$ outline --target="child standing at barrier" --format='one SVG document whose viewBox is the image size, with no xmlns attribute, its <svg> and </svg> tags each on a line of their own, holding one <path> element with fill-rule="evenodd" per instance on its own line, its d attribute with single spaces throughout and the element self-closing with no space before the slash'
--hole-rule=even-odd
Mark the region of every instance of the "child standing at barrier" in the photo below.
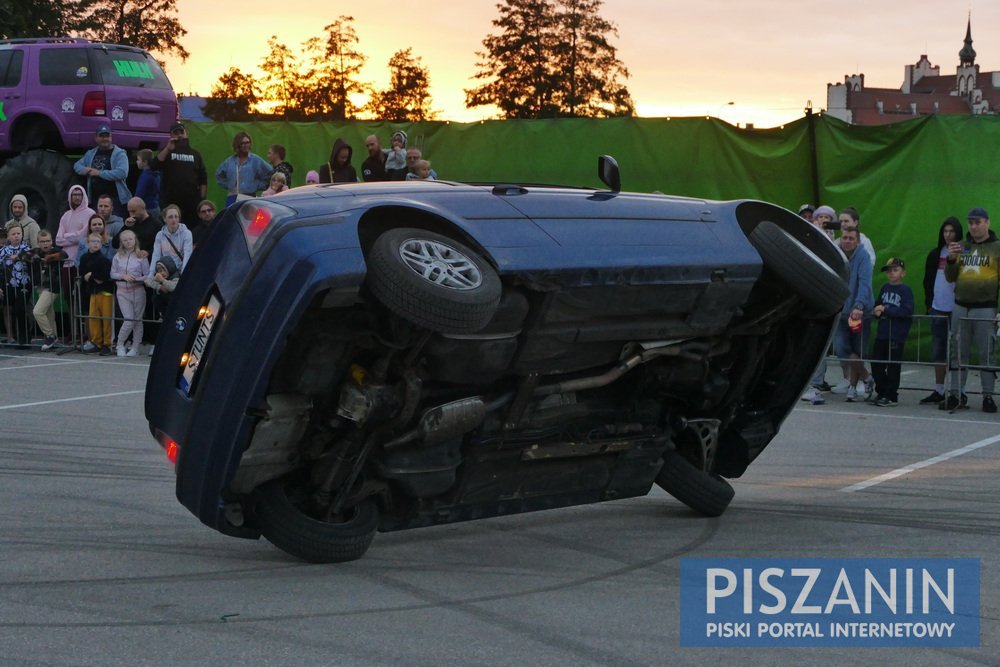
<svg viewBox="0 0 1000 667">
<path fill-rule="evenodd" d="M 874 376 L 877 398 L 872 402 L 879 407 L 897 406 L 902 361 L 905 342 L 911 326 L 914 309 L 914 298 L 911 288 L 901 282 L 906 275 L 904 259 L 891 257 L 881 269 L 887 274 L 888 283 L 882 286 L 872 314 L 879 319 L 877 332 L 872 355 L 872 374 Z"/>
<path fill-rule="evenodd" d="M 52 234 L 47 230 L 41 230 L 37 236 L 38 247 L 34 249 L 31 264 L 32 281 L 37 290 L 37 299 L 33 309 L 33 316 L 44 337 L 44 341 L 41 347 L 41 351 L 48 351 L 55 346 L 58 333 L 54 305 L 60 291 L 60 266 L 67 257 L 66 253 L 54 245 Z"/>
<path fill-rule="evenodd" d="M 117 300 L 122 314 L 123 322 L 117 337 L 117 356 L 138 356 L 138 351 L 143 335 L 143 324 L 142 319 L 146 304 L 146 298 L 144 280 L 149 271 L 149 262 L 147 257 L 138 258 L 140 249 L 136 235 L 130 230 L 124 230 L 120 236 L 120 246 L 112 261 L 110 276 L 117 284 Z M 131 334 L 132 344 L 126 351 L 126 342 Z"/>
<path fill-rule="evenodd" d="M 114 284 L 110 278 L 111 262 L 102 252 L 103 239 L 101 235 L 94 233 L 88 237 L 88 252 L 80 259 L 79 272 L 90 295 L 89 314 L 89 325 L 90 339 L 94 347 L 91 351 L 99 351 L 101 356 L 111 356 L 113 304 Z"/>
<path fill-rule="evenodd" d="M 3 279 L 2 300 L 5 311 L 10 312 L 10 343 L 15 344 L 19 347 L 26 347 L 30 341 L 29 326 L 27 315 L 31 292 L 29 266 L 30 248 L 23 240 L 23 231 L 18 225 L 7 230 L 7 244 L 0 248 L 0 273 Z"/>
</svg>

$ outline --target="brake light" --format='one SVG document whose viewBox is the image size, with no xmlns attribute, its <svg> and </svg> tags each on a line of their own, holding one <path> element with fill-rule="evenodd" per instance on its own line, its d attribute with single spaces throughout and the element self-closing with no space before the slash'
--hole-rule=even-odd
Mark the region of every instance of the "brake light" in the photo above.
<svg viewBox="0 0 1000 667">
<path fill-rule="evenodd" d="M 86 94 L 83 101 L 82 116 L 106 116 L 106 101 L 104 92 L 97 91 L 93 91 Z"/>
<path fill-rule="evenodd" d="M 240 204 L 237 216 L 243 228 L 249 251 L 253 255 L 261 238 L 280 220 L 294 215 L 295 211 L 285 206 L 264 200 L 252 200 Z"/>
<path fill-rule="evenodd" d="M 272 217 L 271 212 L 264 208 L 260 208 L 256 212 L 247 229 L 247 233 L 252 236 L 259 237 L 271 222 Z"/>
<path fill-rule="evenodd" d="M 170 463 L 176 465 L 180 449 L 180 445 L 171 438 L 166 437 L 164 446 L 166 457 Z"/>
</svg>

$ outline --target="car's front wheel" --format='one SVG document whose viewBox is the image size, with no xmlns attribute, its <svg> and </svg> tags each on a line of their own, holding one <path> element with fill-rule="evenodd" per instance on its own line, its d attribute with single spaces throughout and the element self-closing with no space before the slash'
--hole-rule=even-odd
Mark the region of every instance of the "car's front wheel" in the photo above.
<svg viewBox="0 0 1000 667">
<path fill-rule="evenodd" d="M 452 238 L 425 230 L 408 228 L 397 228 L 386 231 L 376 239 L 368 255 L 368 286 L 379 301 L 395 314 L 417 325 L 442 333 L 470 333 L 485 327 L 495 314 L 501 297 L 502 286 L 498 275 L 489 263 L 470 248 Z"/>
<path fill-rule="evenodd" d="M 748 239 L 761 256 L 765 268 L 777 276 L 809 306 L 819 315 L 831 315 L 841 310 L 850 293 L 847 284 L 829 265 L 801 242 L 776 224 L 768 221 L 761 221 L 750 234 Z"/>
<path fill-rule="evenodd" d="M 673 449 L 668 449 L 663 456 L 664 463 L 656 478 L 656 484 L 669 494 L 695 511 L 706 516 L 713 517 L 720 516 L 727 508 L 734 496 L 734 490 L 728 482 L 717 474 L 707 472 L 698 468 Z"/>
<path fill-rule="evenodd" d="M 256 510 L 258 525 L 264 537 L 281 550 L 309 562 L 318 563 L 344 562 L 358 559 L 367 551 L 378 528 L 379 512 L 374 500 L 368 498 L 328 520 L 315 516 L 307 509 L 309 504 L 308 491 L 294 475 L 269 482 L 258 489 Z"/>
</svg>

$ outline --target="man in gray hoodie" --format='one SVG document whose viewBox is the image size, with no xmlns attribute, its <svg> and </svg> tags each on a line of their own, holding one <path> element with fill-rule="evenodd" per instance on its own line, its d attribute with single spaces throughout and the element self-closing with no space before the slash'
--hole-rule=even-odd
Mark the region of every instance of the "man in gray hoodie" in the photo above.
<svg viewBox="0 0 1000 667">
<path fill-rule="evenodd" d="M 23 233 L 23 240 L 32 248 L 37 248 L 37 237 L 40 227 L 36 221 L 28 215 L 27 208 L 27 200 L 25 196 L 20 194 L 14 194 L 10 202 L 9 211 L 12 218 L 5 223 L 5 230 L 9 230 L 15 226 L 20 226 Z"/>
</svg>

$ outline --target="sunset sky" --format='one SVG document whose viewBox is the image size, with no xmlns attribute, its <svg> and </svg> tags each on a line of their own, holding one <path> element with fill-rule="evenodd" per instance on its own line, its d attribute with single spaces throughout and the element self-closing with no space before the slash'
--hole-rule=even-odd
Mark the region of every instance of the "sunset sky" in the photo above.
<svg viewBox="0 0 1000 667">
<path fill-rule="evenodd" d="M 1000 71 L 1000 1 L 973 0 L 967 4 L 927 0 L 797 0 L 709 0 L 695 4 L 687 0 L 606 0 L 601 15 L 618 25 L 617 54 L 632 74 L 627 83 L 640 116 L 716 116 L 733 123 L 770 127 L 801 117 L 808 99 L 816 109 L 825 107 L 827 83 L 842 82 L 845 74 L 863 72 L 868 87 L 900 87 L 904 65 L 915 63 L 922 53 L 946 75 L 955 71 L 970 9 L 976 61 L 983 71 Z M 441 120 L 474 121 L 492 116 L 492 110 L 464 108 L 464 89 L 475 85 L 477 55 L 497 13 L 495 0 L 438 2 L 407 0 L 363 0 L 357 3 L 321 3 L 303 0 L 216 0 L 177 0 L 181 21 L 188 33 L 182 42 L 192 56 L 185 63 L 168 58 L 168 73 L 178 93 L 207 95 L 220 75 L 233 66 L 251 74 L 266 54 L 268 37 L 273 34 L 296 53 L 307 38 L 323 36 L 323 27 L 343 13 L 354 17 L 361 50 L 368 58 L 363 77 L 380 89 L 388 83 L 386 64 L 395 51 L 410 47 L 429 69 L 433 104 Z"/>
</svg>

